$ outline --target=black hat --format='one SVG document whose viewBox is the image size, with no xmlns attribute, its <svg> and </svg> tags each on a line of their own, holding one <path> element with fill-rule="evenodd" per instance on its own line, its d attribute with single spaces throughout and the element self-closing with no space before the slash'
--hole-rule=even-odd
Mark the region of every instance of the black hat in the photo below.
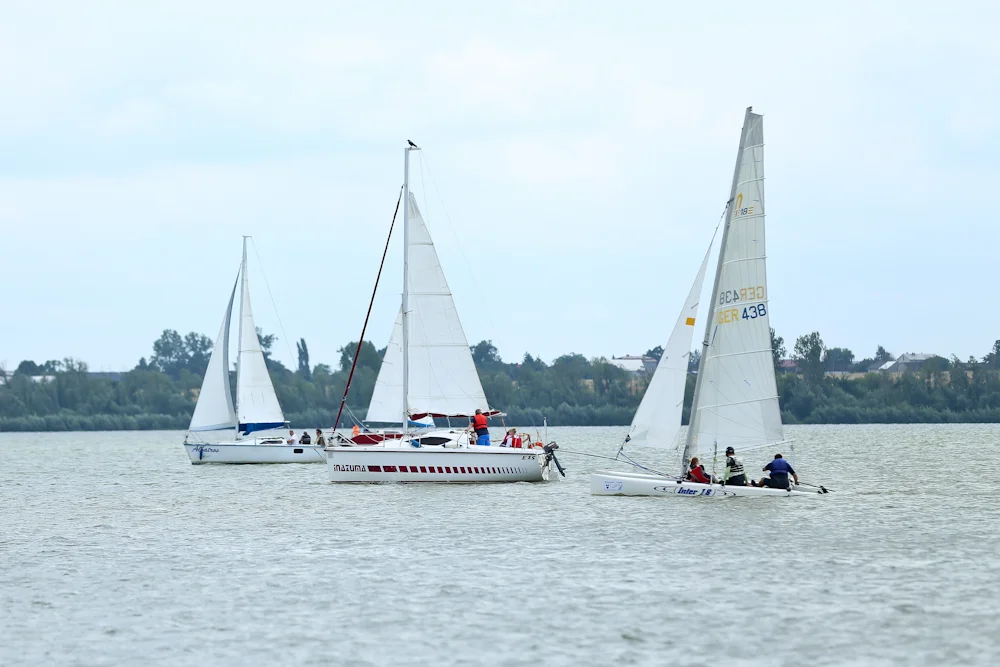
<svg viewBox="0 0 1000 667">
<path fill-rule="evenodd" d="M 727 447 L 725 454 L 734 454 L 735 452 L 734 448 L 731 446 Z"/>
</svg>

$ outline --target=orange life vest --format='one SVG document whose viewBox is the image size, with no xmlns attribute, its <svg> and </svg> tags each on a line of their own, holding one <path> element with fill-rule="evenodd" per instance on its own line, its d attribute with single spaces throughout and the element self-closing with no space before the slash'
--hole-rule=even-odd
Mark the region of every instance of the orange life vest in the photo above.
<svg viewBox="0 0 1000 667">
<path fill-rule="evenodd" d="M 488 422 L 486 416 L 481 414 L 473 415 L 473 427 L 477 432 L 481 431 L 488 430 Z"/>
<path fill-rule="evenodd" d="M 360 433 L 360 429 L 358 425 L 354 425 L 352 429 L 352 436 L 356 436 Z"/>
</svg>

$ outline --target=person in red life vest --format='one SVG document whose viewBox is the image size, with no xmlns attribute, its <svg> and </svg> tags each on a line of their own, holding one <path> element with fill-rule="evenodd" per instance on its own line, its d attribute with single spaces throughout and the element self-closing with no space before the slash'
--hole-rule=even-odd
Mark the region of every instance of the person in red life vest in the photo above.
<svg viewBox="0 0 1000 667">
<path fill-rule="evenodd" d="M 686 476 L 686 480 L 705 484 L 709 484 L 712 482 L 711 478 L 707 473 L 702 465 L 699 464 L 699 460 L 697 457 L 693 457 L 690 462 L 690 468 Z"/>
<path fill-rule="evenodd" d="M 476 409 L 475 414 L 470 420 L 470 427 L 475 433 L 477 437 L 476 444 L 483 446 L 490 446 L 490 435 L 488 429 L 488 422 L 486 416 L 482 414 L 481 409 Z"/>
<path fill-rule="evenodd" d="M 506 433 L 501 445 L 503 447 L 522 448 L 523 441 L 521 437 L 517 436 L 516 432 L 516 428 L 512 428 Z"/>
</svg>

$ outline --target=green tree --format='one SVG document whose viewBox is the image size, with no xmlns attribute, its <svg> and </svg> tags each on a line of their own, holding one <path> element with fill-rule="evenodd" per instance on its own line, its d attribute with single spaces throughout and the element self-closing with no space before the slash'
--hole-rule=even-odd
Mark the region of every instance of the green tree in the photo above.
<svg viewBox="0 0 1000 667">
<path fill-rule="evenodd" d="M 777 336 L 774 328 L 770 328 L 770 339 L 773 365 L 776 375 L 780 370 L 780 363 L 781 361 L 787 353 L 784 342 L 783 337 Z"/>
<path fill-rule="evenodd" d="M 854 360 L 854 355 L 852 351 L 846 348 L 835 347 L 826 349 L 823 358 L 825 369 L 828 371 L 839 371 L 843 372 L 851 370 Z"/>
<path fill-rule="evenodd" d="M 183 339 L 176 330 L 165 329 L 153 345 L 153 354 L 151 358 L 152 365 L 175 379 L 179 378 L 180 370 L 186 367 L 188 362 L 188 353 Z"/>
<path fill-rule="evenodd" d="M 310 371 L 309 354 L 305 339 L 304 338 L 300 338 L 296 345 L 297 349 L 298 363 L 298 372 L 304 379 L 309 380 L 311 375 Z"/>
<path fill-rule="evenodd" d="M 793 358 L 807 380 L 814 384 L 819 384 L 823 380 L 824 368 L 823 360 L 824 344 L 818 331 L 798 337 L 795 344 Z"/>
</svg>

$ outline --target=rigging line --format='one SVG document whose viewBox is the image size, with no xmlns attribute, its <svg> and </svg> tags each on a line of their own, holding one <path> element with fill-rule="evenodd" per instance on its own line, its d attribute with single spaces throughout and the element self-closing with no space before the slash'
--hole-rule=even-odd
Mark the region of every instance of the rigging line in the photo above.
<svg viewBox="0 0 1000 667">
<path fill-rule="evenodd" d="M 441 203 L 451 232 L 457 242 L 460 255 L 472 280 L 478 296 L 478 300 L 485 314 L 495 339 L 499 344 L 500 338 L 487 306 L 487 300 L 483 298 L 483 294 L 480 288 L 463 249 L 463 246 L 455 231 L 446 205 L 437 186 L 432 170 L 426 156 L 422 153 L 420 157 L 421 171 L 421 178 L 423 174 L 423 167 L 425 163 L 430 180 Z M 528 406 L 520 383 L 514 371 L 512 379 L 526 415 L 531 423 L 531 427 L 537 430 L 538 426 L 534 423 L 531 411 Z"/>
<path fill-rule="evenodd" d="M 341 415 L 345 406 L 354 372 L 358 361 L 366 330 L 372 308 L 391 239 L 391 236 L 398 213 L 402 195 L 403 187 L 401 186 L 390 227 L 378 272 L 359 340 L 349 374 L 340 406 L 334 426 L 335 429 L 339 424 Z M 404 424 L 404 431 L 407 424 Z"/>
<path fill-rule="evenodd" d="M 290 360 L 297 358 L 292 354 L 287 335 L 283 327 L 282 321 L 271 292 L 262 261 L 259 256 L 255 241 L 252 236 L 250 237 L 262 276 L 264 280 L 279 326 L 286 343 L 286 347 L 290 356 Z"/>
</svg>

